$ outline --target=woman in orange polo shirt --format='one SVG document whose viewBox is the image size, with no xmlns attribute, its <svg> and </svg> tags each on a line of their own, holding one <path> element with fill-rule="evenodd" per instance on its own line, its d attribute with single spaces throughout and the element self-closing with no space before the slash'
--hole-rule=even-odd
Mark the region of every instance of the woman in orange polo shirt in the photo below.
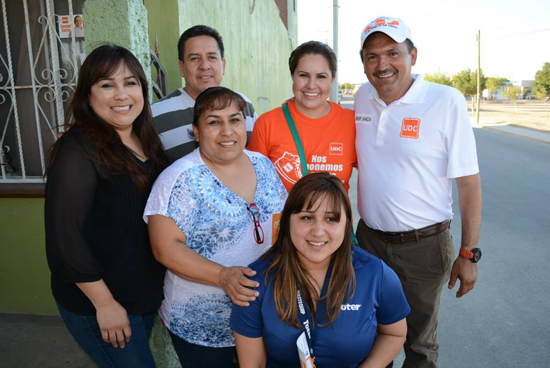
<svg viewBox="0 0 550 368">
<path fill-rule="evenodd" d="M 291 54 L 289 60 L 290 73 L 293 81 L 293 90 L 294 98 L 283 105 L 260 116 L 256 123 L 248 146 L 249 150 L 257 151 L 270 158 L 288 191 L 305 174 L 296 140 L 286 119 L 284 109 L 288 109 L 287 115 L 291 116 L 303 150 L 308 172 L 328 172 L 338 177 L 344 184 L 345 188 L 349 191 L 349 179 L 356 164 L 355 141 L 355 126 L 353 110 L 343 108 L 336 103 L 327 100 L 337 71 L 337 60 L 334 51 L 327 45 L 317 41 L 309 41 L 298 46 Z"/>
</svg>

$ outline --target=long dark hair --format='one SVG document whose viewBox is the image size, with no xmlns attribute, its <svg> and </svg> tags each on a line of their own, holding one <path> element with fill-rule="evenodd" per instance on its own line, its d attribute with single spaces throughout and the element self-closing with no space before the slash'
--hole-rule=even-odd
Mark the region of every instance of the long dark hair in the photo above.
<svg viewBox="0 0 550 368">
<path fill-rule="evenodd" d="M 115 128 L 96 115 L 89 103 L 89 97 L 92 86 L 102 78 L 110 77 L 116 72 L 120 65 L 125 65 L 139 80 L 143 95 L 144 103 L 143 109 L 133 123 L 132 128 L 139 140 L 146 156 L 157 166 L 162 169 L 168 165 L 168 161 L 153 123 L 148 97 L 148 86 L 146 77 L 141 65 L 135 56 L 128 50 L 116 45 L 111 44 L 100 46 L 91 52 L 82 65 L 77 85 L 69 109 L 72 113 L 75 122 L 71 130 L 79 128 L 90 148 L 84 152 L 90 159 L 106 167 L 109 171 L 114 170 L 129 175 L 134 182 L 144 191 L 148 185 L 149 174 L 136 160 L 133 152 L 123 144 Z M 46 173 L 50 170 L 61 139 L 53 145 L 48 162 Z"/>
<path fill-rule="evenodd" d="M 293 187 L 285 204 L 280 221 L 280 230 L 275 244 L 263 255 L 261 259 L 270 259 L 270 264 L 265 272 L 266 282 L 269 277 L 273 277 L 274 298 L 278 314 L 281 320 L 289 323 L 298 328 L 302 327 L 298 320 L 297 289 L 300 289 L 304 300 L 311 312 L 314 320 L 319 296 L 305 269 L 301 266 L 297 251 L 291 239 L 290 230 L 290 221 L 291 215 L 307 210 L 311 210 L 318 200 L 330 201 L 330 206 L 337 221 L 346 221 L 345 234 L 342 244 L 332 255 L 334 263 L 326 295 L 327 313 L 327 323 L 331 323 L 337 318 L 342 304 L 352 296 L 355 290 L 355 273 L 353 268 L 351 254 L 353 245 L 351 237 L 352 225 L 352 214 L 351 205 L 345 189 L 340 179 L 328 173 L 313 173 L 302 178 Z M 343 206 L 344 212 L 340 212 Z"/>
</svg>

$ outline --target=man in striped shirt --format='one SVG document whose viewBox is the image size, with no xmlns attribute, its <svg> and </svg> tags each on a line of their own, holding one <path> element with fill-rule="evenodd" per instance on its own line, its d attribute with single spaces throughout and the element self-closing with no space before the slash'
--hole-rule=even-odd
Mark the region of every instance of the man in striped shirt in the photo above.
<svg viewBox="0 0 550 368">
<path fill-rule="evenodd" d="M 185 81 L 185 87 L 176 90 L 166 97 L 151 106 L 155 125 L 158 131 L 165 150 L 171 162 L 176 160 L 193 151 L 197 146 L 192 133 L 193 111 L 196 97 L 209 87 L 219 86 L 225 73 L 224 45 L 221 37 L 215 29 L 204 25 L 196 25 L 186 30 L 181 36 L 178 43 L 178 55 L 180 72 Z M 240 94 L 247 103 L 244 112 L 248 137 L 251 134 L 257 115 L 251 102 L 246 96 Z"/>
</svg>

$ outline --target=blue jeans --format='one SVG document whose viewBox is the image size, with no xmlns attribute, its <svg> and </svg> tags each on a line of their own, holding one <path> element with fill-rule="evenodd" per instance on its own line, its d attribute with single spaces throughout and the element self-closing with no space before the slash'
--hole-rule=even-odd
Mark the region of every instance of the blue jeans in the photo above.
<svg viewBox="0 0 550 368">
<path fill-rule="evenodd" d="M 155 368 L 156 366 L 148 342 L 154 322 L 155 312 L 143 315 L 128 315 L 132 334 L 130 342 L 126 343 L 124 348 L 114 348 L 111 344 L 104 341 L 95 315 L 89 316 L 75 314 L 69 311 L 58 304 L 58 308 L 64 323 L 75 340 L 80 346 L 95 362 L 101 368 L 126 368 L 130 367 L 141 368 Z"/>
<path fill-rule="evenodd" d="M 236 357 L 236 348 L 234 347 L 219 348 L 207 347 L 193 344 L 188 342 L 169 331 L 177 355 L 183 368 L 233 368 L 233 358 Z"/>
</svg>

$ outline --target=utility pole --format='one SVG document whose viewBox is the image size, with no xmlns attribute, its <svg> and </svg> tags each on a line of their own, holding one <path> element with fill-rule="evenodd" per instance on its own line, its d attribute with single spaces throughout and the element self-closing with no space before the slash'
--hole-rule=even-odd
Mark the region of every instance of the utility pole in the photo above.
<svg viewBox="0 0 550 368">
<path fill-rule="evenodd" d="M 339 10 L 338 0 L 333 0 L 333 49 L 336 55 L 336 58 L 338 62 L 338 8 Z M 331 89 L 330 100 L 334 102 L 338 103 L 338 87 L 339 89 L 338 80 L 338 76 L 336 75 Z"/>
<path fill-rule="evenodd" d="M 478 52 L 478 57 L 477 78 L 477 104 L 476 121 L 476 125 L 479 125 L 480 105 L 481 96 L 480 75 L 481 71 L 480 64 L 480 31 L 479 29 L 477 34 Z"/>
</svg>

